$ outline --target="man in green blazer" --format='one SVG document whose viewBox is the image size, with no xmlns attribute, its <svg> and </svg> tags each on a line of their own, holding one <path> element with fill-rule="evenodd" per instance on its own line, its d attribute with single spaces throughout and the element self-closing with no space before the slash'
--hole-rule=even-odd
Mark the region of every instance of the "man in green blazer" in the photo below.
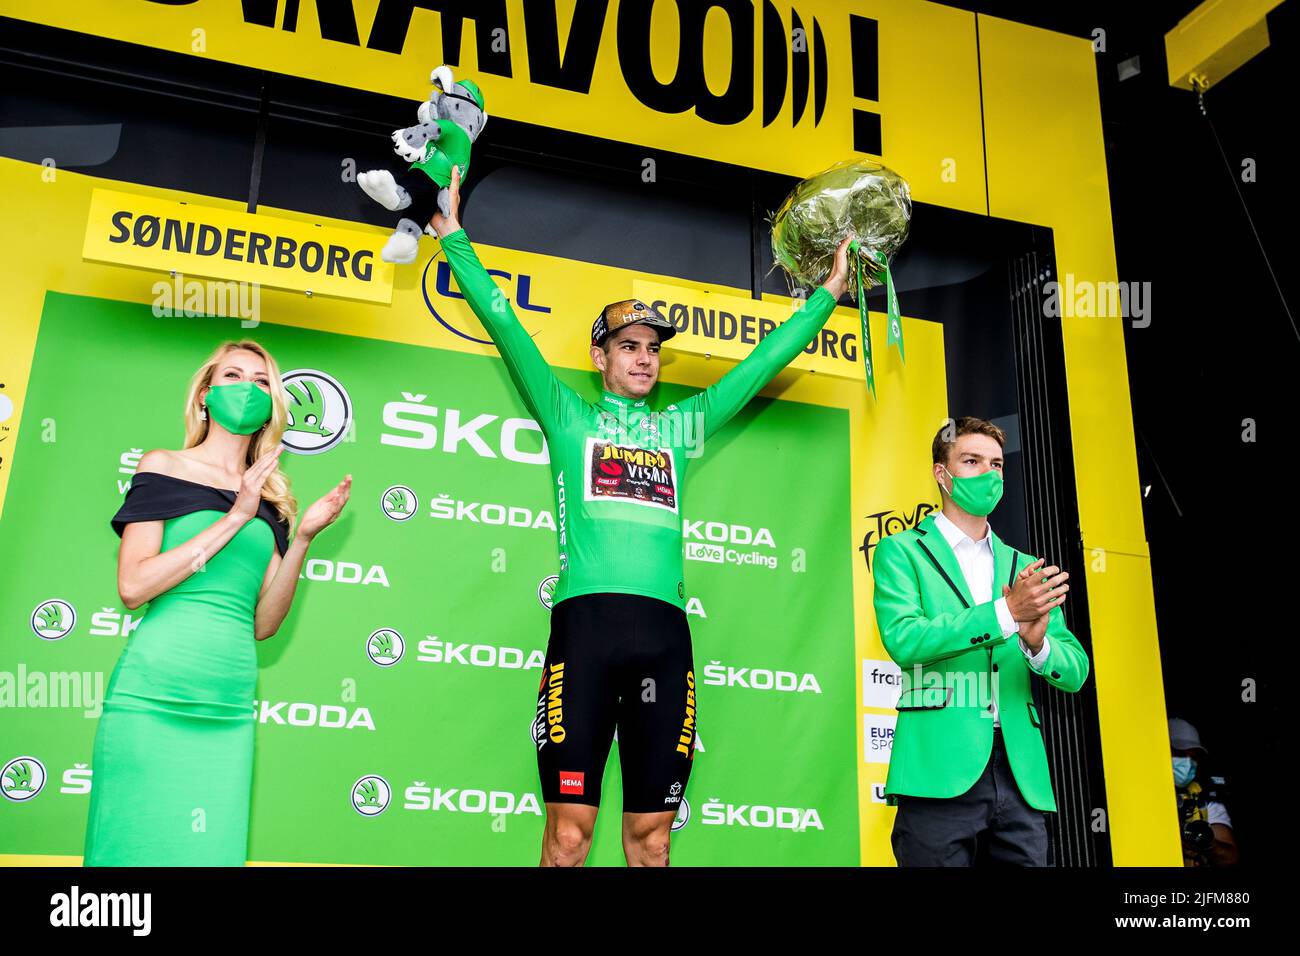
<svg viewBox="0 0 1300 956">
<path fill-rule="evenodd" d="M 1003 544 L 986 520 L 1002 495 L 1004 432 L 983 419 L 965 417 L 946 423 L 933 440 L 932 473 L 942 492 L 942 509 L 910 529 L 884 538 L 874 555 L 874 608 L 884 647 L 903 673 L 885 795 L 898 808 L 891 840 L 899 866 L 960 866 L 983 862 L 1047 865 L 1047 839 L 1045 813 L 1056 809 L 1043 740 L 1041 717 L 1031 697 L 1031 681 L 1038 678 L 1072 693 L 1080 688 L 1090 671 L 1086 653 L 1065 625 L 1060 606 L 1068 593 L 1067 573 Z"/>
</svg>

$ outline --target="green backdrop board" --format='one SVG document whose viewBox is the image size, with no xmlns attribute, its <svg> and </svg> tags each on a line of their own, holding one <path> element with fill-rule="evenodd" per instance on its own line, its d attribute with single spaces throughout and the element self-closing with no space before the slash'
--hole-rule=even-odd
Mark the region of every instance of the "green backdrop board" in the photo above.
<svg viewBox="0 0 1300 956">
<path fill-rule="evenodd" d="M 530 732 L 548 629 L 548 589 L 557 570 L 553 496 L 544 443 L 496 358 L 266 324 L 246 332 L 227 319 L 154 316 L 150 306 L 49 292 L 45 303 L 0 537 L 5 572 L 0 577 L 0 760 L 33 757 L 28 790 L 6 789 L 0 804 L 0 854 L 80 855 L 93 770 L 89 765 L 100 700 L 124 641 L 148 609 L 124 610 L 114 586 L 118 539 L 109 526 L 142 451 L 182 443 L 181 408 L 189 377 L 218 342 L 248 333 L 274 354 L 289 386 L 320 395 L 319 428 L 306 422 L 287 433 L 283 465 L 304 507 L 349 472 L 355 479 L 346 514 L 314 543 L 291 613 L 278 635 L 261 644 L 250 861 L 380 864 L 532 865 L 538 856 L 543 811 Z M 850 536 L 848 414 L 841 409 L 759 398 L 736 418 L 692 470 L 684 515 L 688 609 L 694 640 L 700 747 L 674 836 L 673 864 L 857 865 L 859 850 L 851 564 L 842 558 Z M 604 805 L 589 862 L 621 864 L 617 744 L 604 778 Z M 586 397 L 600 392 L 596 375 L 561 369 L 560 377 Z M 692 390 L 662 383 L 656 401 L 665 405 Z"/>
</svg>

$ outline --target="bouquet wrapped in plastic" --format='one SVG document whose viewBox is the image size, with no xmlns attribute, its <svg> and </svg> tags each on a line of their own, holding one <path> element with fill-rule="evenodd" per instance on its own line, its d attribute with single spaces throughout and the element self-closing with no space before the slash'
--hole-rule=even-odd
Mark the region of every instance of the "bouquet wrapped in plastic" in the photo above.
<svg viewBox="0 0 1300 956">
<path fill-rule="evenodd" d="M 851 232 L 857 235 L 851 247 L 855 257 L 848 288 L 859 307 L 863 323 L 863 353 L 869 389 L 875 392 L 864 292 L 879 284 L 886 284 L 889 316 L 889 343 L 897 343 L 902 354 L 901 322 L 889 267 L 892 258 L 907 237 L 910 225 L 911 201 L 909 184 L 894 171 L 870 160 L 852 160 L 839 163 L 797 184 L 772 217 L 771 241 L 775 263 L 784 269 L 793 287 L 819 286 L 830 275 L 838 243 Z"/>
</svg>

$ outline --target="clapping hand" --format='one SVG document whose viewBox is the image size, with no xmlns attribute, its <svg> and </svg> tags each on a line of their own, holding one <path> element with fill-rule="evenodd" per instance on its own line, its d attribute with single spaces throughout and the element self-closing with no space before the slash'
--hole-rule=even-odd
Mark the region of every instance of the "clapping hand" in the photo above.
<svg viewBox="0 0 1300 956">
<path fill-rule="evenodd" d="M 348 501 L 353 477 L 349 474 L 332 490 L 312 504 L 304 514 L 299 526 L 298 533 L 309 541 L 321 530 L 335 521 Z"/>
</svg>

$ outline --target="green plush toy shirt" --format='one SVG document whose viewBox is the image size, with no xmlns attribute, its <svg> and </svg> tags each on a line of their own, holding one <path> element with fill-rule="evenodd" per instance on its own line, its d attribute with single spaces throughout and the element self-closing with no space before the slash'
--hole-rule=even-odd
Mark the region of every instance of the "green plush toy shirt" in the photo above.
<svg viewBox="0 0 1300 956">
<path fill-rule="evenodd" d="M 422 158 L 411 164 L 410 169 L 420 169 L 441 187 L 449 187 L 451 180 L 451 170 L 453 165 L 459 166 L 461 182 L 466 178 L 472 146 L 472 141 L 460 126 L 449 120 L 438 120 L 437 124 L 441 131 L 439 138 L 429 140 L 425 145 L 425 152 Z"/>
</svg>

